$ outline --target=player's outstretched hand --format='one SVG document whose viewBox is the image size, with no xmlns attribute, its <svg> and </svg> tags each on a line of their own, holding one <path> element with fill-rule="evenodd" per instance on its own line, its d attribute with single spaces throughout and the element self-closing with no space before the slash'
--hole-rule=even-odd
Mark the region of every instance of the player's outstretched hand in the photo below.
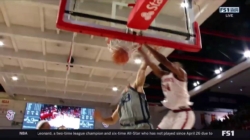
<svg viewBox="0 0 250 140">
<path fill-rule="evenodd" d="M 157 51 L 161 50 L 160 49 L 160 47 L 159 46 L 151 45 L 149 46 L 148 44 L 144 44 L 146 48 L 149 48 L 150 47 L 156 50 Z"/>
<path fill-rule="evenodd" d="M 93 118 L 97 121 L 102 122 L 102 117 L 100 111 L 96 110 L 95 109 L 93 116 Z"/>
</svg>

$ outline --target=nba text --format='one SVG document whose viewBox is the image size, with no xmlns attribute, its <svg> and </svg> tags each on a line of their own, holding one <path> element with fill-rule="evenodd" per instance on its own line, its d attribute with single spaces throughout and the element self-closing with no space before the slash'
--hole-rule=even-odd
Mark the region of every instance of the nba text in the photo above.
<svg viewBox="0 0 250 140">
<path fill-rule="evenodd" d="M 222 130 L 222 136 L 234 136 L 234 131 L 226 130 Z"/>
</svg>

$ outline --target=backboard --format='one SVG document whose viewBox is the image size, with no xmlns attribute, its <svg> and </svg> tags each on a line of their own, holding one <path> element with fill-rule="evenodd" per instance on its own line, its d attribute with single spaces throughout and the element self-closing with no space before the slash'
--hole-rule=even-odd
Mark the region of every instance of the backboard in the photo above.
<svg viewBox="0 0 250 140">
<path fill-rule="evenodd" d="M 195 7 L 192 0 L 137 0 L 135 4 L 135 0 L 124 0 L 122 3 L 118 0 L 61 0 L 57 24 L 57 28 L 64 30 L 96 36 L 101 36 L 107 38 L 112 38 L 144 44 L 143 43 L 182 50 L 193 52 L 198 52 L 201 48 L 201 43 L 199 26 L 196 21 L 195 23 L 193 11 Z M 129 28 L 136 32 L 142 31 L 142 35 L 128 33 L 127 26 L 131 27 L 132 20 L 136 28 Z M 140 29 L 137 25 L 145 25 L 147 21 L 149 25 Z M 156 7 L 157 11 L 152 11 Z M 153 15 L 157 15 L 154 18 Z M 141 10 L 137 11 L 141 8 Z"/>
</svg>

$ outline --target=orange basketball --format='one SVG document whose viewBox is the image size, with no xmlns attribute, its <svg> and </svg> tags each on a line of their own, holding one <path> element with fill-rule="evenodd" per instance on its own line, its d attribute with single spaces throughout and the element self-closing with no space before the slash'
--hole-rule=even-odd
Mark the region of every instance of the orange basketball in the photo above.
<svg viewBox="0 0 250 140">
<path fill-rule="evenodd" d="M 126 52 L 123 48 L 119 48 L 113 52 L 113 54 L 112 58 L 115 63 L 121 65 L 126 64 L 129 60 L 129 55 L 127 51 Z"/>
</svg>

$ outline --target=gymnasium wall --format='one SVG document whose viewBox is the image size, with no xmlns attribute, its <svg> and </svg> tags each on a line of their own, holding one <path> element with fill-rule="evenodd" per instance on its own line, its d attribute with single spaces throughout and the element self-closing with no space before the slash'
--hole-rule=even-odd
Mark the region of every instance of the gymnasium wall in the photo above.
<svg viewBox="0 0 250 140">
<path fill-rule="evenodd" d="M 112 112 L 113 109 L 108 106 L 108 104 L 96 103 L 80 101 L 68 101 L 64 100 L 64 101 L 57 99 L 50 98 L 34 97 L 24 96 L 26 97 L 20 96 L 15 97 L 15 99 L 9 98 L 6 94 L 0 93 L 0 129 L 21 129 L 25 110 L 27 101 L 28 102 L 34 102 L 48 104 L 64 105 L 69 106 L 74 106 L 90 108 L 94 108 L 100 110 L 104 116 L 108 116 L 113 113 Z M 7 110 L 12 110 L 16 113 L 13 121 L 9 121 L 6 117 Z M 95 123 L 95 128 L 99 128 L 100 129 L 104 128 L 102 124 L 98 122 Z M 115 129 L 120 126 L 117 123 L 116 125 L 110 126 L 109 129 Z M 12 123 L 15 122 L 15 124 Z"/>
<path fill-rule="evenodd" d="M 25 103 L 27 103 L 23 101 L 19 101 L 17 102 L 13 100 L 7 99 L 0 99 L 0 128 L 11 128 L 9 129 L 14 128 L 21 128 L 21 126 L 19 125 L 14 125 L 13 127 L 12 122 L 13 121 L 10 121 L 6 118 L 7 110 L 13 110 L 15 113 L 15 119 L 14 121 L 18 122 L 22 122 L 23 116 L 23 111 L 25 107 Z"/>
<path fill-rule="evenodd" d="M 0 119 L 0 129 L 20 129 L 22 128 L 22 124 L 27 101 L 14 100 L 8 99 L 0 99 Z M 7 121 L 6 115 L 6 111 L 8 110 L 12 110 L 16 113 L 13 121 L 19 124 L 15 125 L 14 123 L 14 125 L 12 124 L 13 122 L 8 120 Z M 112 115 L 112 109 L 106 108 L 94 107 L 94 106 L 92 107 L 101 111 L 103 115 L 108 117 L 111 113 Z M 102 124 L 98 122 L 95 123 L 95 128 L 98 129 L 102 129 L 104 128 Z M 109 129 L 116 129 L 119 125 L 115 124 L 117 125 L 110 126 Z M 3 102 L 5 102 L 4 104 L 4 108 L 3 106 Z M 62 105 L 67 105 L 65 104 L 64 104 Z M 83 106 L 82 106 L 80 107 L 85 107 Z M 5 111 L 2 111 L 3 110 Z"/>
</svg>

